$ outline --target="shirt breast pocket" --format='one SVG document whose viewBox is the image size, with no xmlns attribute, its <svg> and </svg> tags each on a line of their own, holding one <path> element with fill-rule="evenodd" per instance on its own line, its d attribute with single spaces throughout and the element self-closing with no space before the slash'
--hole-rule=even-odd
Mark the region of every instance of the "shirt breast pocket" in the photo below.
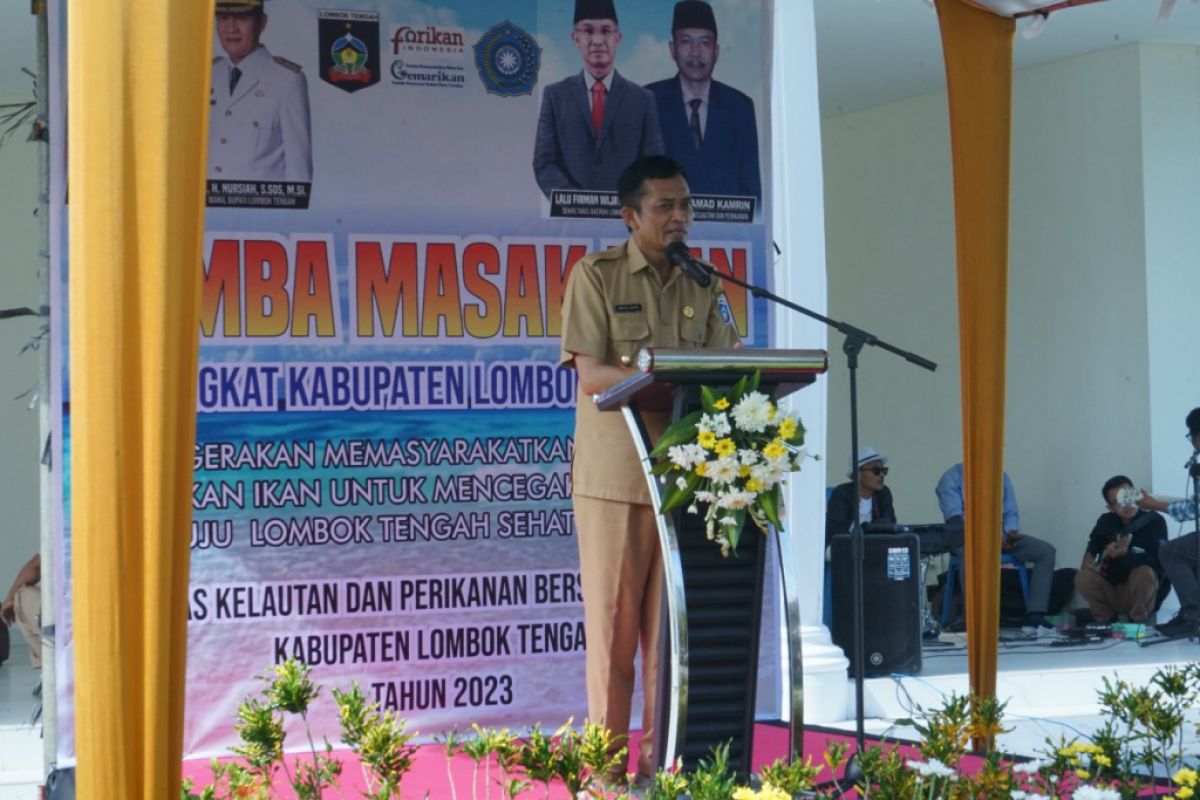
<svg viewBox="0 0 1200 800">
<path fill-rule="evenodd" d="M 636 360 L 636 355 L 641 348 L 649 344 L 650 338 L 650 330 L 648 322 L 643 318 L 639 317 L 629 318 L 618 316 L 613 321 L 610 334 L 614 355 L 624 363 L 631 364 Z"/>
<path fill-rule="evenodd" d="M 683 320 L 680 326 L 681 347 L 703 348 L 706 340 L 707 319 L 694 318 Z"/>
</svg>

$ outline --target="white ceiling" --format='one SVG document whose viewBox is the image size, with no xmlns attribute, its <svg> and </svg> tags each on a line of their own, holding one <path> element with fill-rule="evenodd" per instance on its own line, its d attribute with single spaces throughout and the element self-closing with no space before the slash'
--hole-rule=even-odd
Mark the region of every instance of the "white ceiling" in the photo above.
<svg viewBox="0 0 1200 800">
<path fill-rule="evenodd" d="M 830 117 L 945 88 L 945 81 L 937 19 L 934 10 L 923 0 L 813 0 L 816 20 L 819 90 L 822 117 Z M 1029 39 L 1023 34 L 1031 21 L 1019 20 L 1014 43 L 1014 62 L 1016 69 L 1137 41 L 1200 44 L 1200 4 L 1179 0 L 1165 23 L 1157 23 L 1160 0 L 1107 0 L 1054 12 L 1039 35 Z"/>
</svg>

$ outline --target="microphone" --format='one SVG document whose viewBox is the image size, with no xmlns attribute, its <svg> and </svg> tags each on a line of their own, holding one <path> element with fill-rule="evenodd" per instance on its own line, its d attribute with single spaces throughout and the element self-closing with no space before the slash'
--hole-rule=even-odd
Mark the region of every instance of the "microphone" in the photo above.
<svg viewBox="0 0 1200 800">
<path fill-rule="evenodd" d="M 712 275 L 710 269 L 692 256 L 684 242 L 676 240 L 667 246 L 666 253 L 668 260 L 671 264 L 677 266 L 689 277 L 701 287 L 707 288 L 712 282 Z"/>
</svg>

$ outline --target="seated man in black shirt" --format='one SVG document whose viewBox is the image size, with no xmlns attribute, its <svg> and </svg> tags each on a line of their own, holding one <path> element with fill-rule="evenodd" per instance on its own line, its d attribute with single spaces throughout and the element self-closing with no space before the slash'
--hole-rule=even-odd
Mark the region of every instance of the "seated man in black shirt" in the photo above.
<svg viewBox="0 0 1200 800">
<path fill-rule="evenodd" d="M 1166 524 L 1160 514 L 1137 508 L 1137 493 L 1129 477 L 1118 475 L 1106 481 L 1101 490 L 1109 511 L 1099 517 L 1091 533 L 1084 561 L 1075 578 L 1075 587 L 1087 601 L 1093 620 L 1102 623 L 1111 622 L 1117 614 L 1126 614 L 1131 621 L 1144 622 L 1155 610 L 1169 588 L 1163 577 L 1163 570 L 1158 558 L 1159 547 L 1167 538 Z"/>
<path fill-rule="evenodd" d="M 827 503 L 825 546 L 830 546 L 834 535 L 851 532 L 854 515 L 855 503 L 859 503 L 861 523 L 866 531 L 872 525 L 892 526 L 897 522 L 891 491 L 885 484 L 885 477 L 888 473 L 887 458 L 872 447 L 859 448 L 857 462 L 847 474 L 851 481 L 837 486 L 832 492 Z"/>
</svg>

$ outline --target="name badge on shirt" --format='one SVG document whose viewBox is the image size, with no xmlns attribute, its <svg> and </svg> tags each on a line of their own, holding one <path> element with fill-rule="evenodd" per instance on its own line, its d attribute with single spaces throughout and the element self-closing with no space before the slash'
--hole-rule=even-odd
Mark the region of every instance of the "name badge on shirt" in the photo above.
<svg viewBox="0 0 1200 800">
<path fill-rule="evenodd" d="M 614 311 L 617 313 L 633 313 L 642 311 L 642 304 L 638 303 L 639 304 L 618 304 L 614 305 Z"/>
</svg>

